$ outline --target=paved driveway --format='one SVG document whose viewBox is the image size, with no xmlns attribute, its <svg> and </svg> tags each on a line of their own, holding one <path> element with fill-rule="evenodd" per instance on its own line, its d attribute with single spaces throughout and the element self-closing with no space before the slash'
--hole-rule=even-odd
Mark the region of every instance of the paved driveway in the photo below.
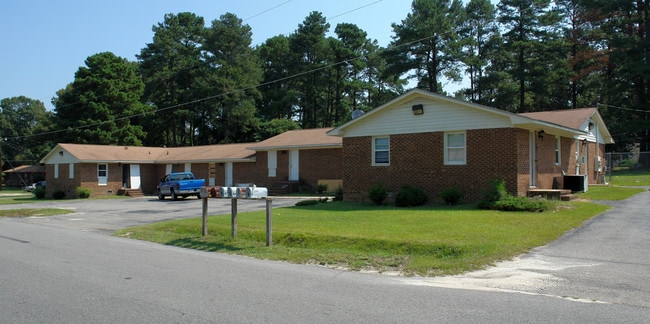
<svg viewBox="0 0 650 324">
<path fill-rule="evenodd" d="M 80 229 L 86 231 L 95 231 L 110 232 L 127 227 L 176 219 L 199 217 L 202 215 L 202 200 L 194 198 L 189 198 L 176 201 L 166 200 L 161 201 L 154 197 L 128 199 L 86 200 L 80 199 L 56 201 L 19 205 L 0 205 L 0 209 L 31 208 L 58 208 L 74 210 L 76 213 L 45 217 L 35 217 L 21 218 L 20 221 L 74 229 Z M 231 215 L 231 199 L 208 199 L 208 215 Z M 267 200 L 237 199 L 237 212 L 243 212 L 257 210 L 265 210 Z M 272 198 L 272 207 L 294 206 L 296 202 L 306 198 Z"/>
<path fill-rule="evenodd" d="M 539 247 L 515 260 L 501 263 L 491 268 L 458 276 L 420 280 L 417 284 L 473 289 L 511 291 L 554 296 L 580 301 L 616 303 L 640 307 L 650 307 L 650 192 L 646 191 L 624 201 L 606 202 L 614 208 L 588 221 L 580 228 L 570 231 L 557 240 L 545 246 Z"/>
</svg>

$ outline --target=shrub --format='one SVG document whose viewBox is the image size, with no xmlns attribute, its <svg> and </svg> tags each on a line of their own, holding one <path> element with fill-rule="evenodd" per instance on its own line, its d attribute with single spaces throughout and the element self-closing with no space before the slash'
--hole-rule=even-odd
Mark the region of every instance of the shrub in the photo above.
<svg viewBox="0 0 650 324">
<path fill-rule="evenodd" d="M 317 184 L 316 191 L 318 193 L 326 193 L 328 189 L 328 185 L 326 184 Z"/>
<path fill-rule="evenodd" d="M 533 199 L 526 197 L 519 197 L 508 194 L 505 188 L 505 181 L 500 179 L 495 179 L 492 183 L 492 188 L 485 192 L 485 199 L 478 204 L 478 208 L 483 209 L 487 209 L 507 211 L 543 211 L 552 209 L 555 207 L 555 203 L 544 199 Z"/>
<path fill-rule="evenodd" d="M 455 188 L 449 188 L 441 191 L 439 195 L 445 202 L 448 205 L 455 205 L 459 203 L 463 196 L 462 192 L 459 189 Z"/>
<path fill-rule="evenodd" d="M 312 206 L 318 204 L 319 201 L 317 200 L 301 200 L 296 203 L 295 206 Z"/>
<path fill-rule="evenodd" d="M 36 187 L 33 191 L 34 196 L 38 199 L 41 199 L 45 198 L 46 193 L 46 189 L 43 187 Z"/>
<path fill-rule="evenodd" d="M 58 189 L 59 190 L 55 190 L 52 195 L 53 198 L 59 200 L 64 198 L 65 196 L 65 191 Z"/>
<path fill-rule="evenodd" d="M 384 184 L 380 182 L 370 188 L 369 191 L 368 198 L 376 204 L 381 205 L 388 196 L 387 188 L 383 185 Z"/>
<path fill-rule="evenodd" d="M 343 191 L 342 187 L 338 187 L 335 193 L 333 200 L 336 201 L 342 201 L 343 199 Z"/>
<path fill-rule="evenodd" d="M 395 198 L 395 205 L 399 207 L 404 207 L 419 206 L 424 204 L 428 201 L 428 197 L 426 195 L 421 189 L 409 186 L 405 186 L 400 189 Z"/>
<path fill-rule="evenodd" d="M 493 203 L 492 209 L 506 211 L 519 211 L 540 212 L 548 210 L 553 208 L 555 204 L 552 202 L 545 199 L 533 199 L 526 197 L 521 197 L 509 196 Z"/>
<path fill-rule="evenodd" d="M 491 189 L 487 190 L 485 193 L 485 199 L 489 201 L 497 201 L 509 196 L 509 195 L 506 189 L 505 180 L 496 178 L 498 179 L 496 179 L 492 180 L 491 187 Z"/>
<path fill-rule="evenodd" d="M 83 199 L 88 198 L 90 197 L 91 191 L 90 189 L 81 187 L 77 187 L 76 189 L 76 193 L 78 197 Z"/>
</svg>

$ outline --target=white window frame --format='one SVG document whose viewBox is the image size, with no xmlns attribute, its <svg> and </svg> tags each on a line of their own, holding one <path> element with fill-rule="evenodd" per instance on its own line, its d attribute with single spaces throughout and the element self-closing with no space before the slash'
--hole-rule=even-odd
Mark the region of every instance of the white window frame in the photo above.
<svg viewBox="0 0 650 324">
<path fill-rule="evenodd" d="M 378 136 L 372 138 L 372 165 L 375 166 L 386 166 L 390 165 L 390 137 L 388 136 Z M 387 158 L 387 162 L 377 162 L 377 153 L 379 153 L 380 152 L 385 152 L 388 154 Z M 377 140 L 385 140 L 383 139 L 387 140 L 386 148 L 380 147 L 382 148 L 377 148 Z"/>
<path fill-rule="evenodd" d="M 69 163 L 69 179 L 74 179 L 74 163 Z"/>
<path fill-rule="evenodd" d="M 560 165 L 561 163 L 561 138 L 560 136 L 556 136 L 555 139 L 556 139 L 555 150 L 555 163 L 556 165 Z"/>
<path fill-rule="evenodd" d="M 54 165 L 54 173 L 53 177 L 56 179 L 60 178 L 59 177 L 59 165 L 60 164 L 56 163 Z"/>
<path fill-rule="evenodd" d="M 97 171 L 98 185 L 101 186 L 106 186 L 108 183 L 108 164 L 104 163 L 98 163 L 97 167 Z M 104 170 L 99 170 L 101 166 L 104 166 L 105 168 Z M 102 177 L 101 173 L 102 171 L 105 173 Z"/>
<path fill-rule="evenodd" d="M 444 132 L 444 165 L 466 165 L 467 161 L 467 147 L 466 143 L 467 139 L 466 131 L 456 131 L 452 132 Z M 449 137 L 453 135 L 463 135 L 463 141 L 462 146 L 449 146 Z M 451 156 L 452 155 L 448 153 L 452 150 L 462 150 L 464 159 L 460 160 L 450 160 Z"/>
</svg>

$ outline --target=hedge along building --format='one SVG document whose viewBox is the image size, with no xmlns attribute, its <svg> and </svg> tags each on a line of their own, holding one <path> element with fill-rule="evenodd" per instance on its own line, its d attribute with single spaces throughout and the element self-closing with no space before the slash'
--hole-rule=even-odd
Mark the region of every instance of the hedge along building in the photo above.
<svg viewBox="0 0 650 324">
<path fill-rule="evenodd" d="M 312 187 L 321 179 L 333 179 L 339 183 L 341 178 L 341 138 L 326 135 L 330 128 L 290 131 L 258 143 L 229 144 L 171 148 L 77 144 L 57 144 L 40 162 L 46 165 L 47 195 L 50 196 L 55 190 L 63 190 L 67 197 L 76 197 L 76 187 L 90 188 L 92 195 L 112 195 L 122 191 L 140 191 L 146 194 L 154 194 L 159 181 L 166 173 L 188 171 L 194 173 L 197 178 L 205 178 L 207 186 L 228 186 L 246 183 L 272 187 L 276 185 L 294 187 L 301 184 Z"/>
<path fill-rule="evenodd" d="M 508 191 L 515 195 L 526 195 L 531 188 L 553 188 L 557 178 L 563 174 L 586 174 L 589 182 L 594 184 L 598 178 L 589 161 L 603 160 L 605 143 L 614 143 L 596 109 L 548 112 L 544 114 L 520 115 L 439 95 L 419 89 L 414 89 L 387 103 L 328 132 L 343 139 L 343 200 L 352 201 L 367 200 L 369 188 L 382 182 L 389 192 L 396 193 L 402 185 L 421 188 L 432 199 L 445 189 L 456 188 L 462 191 L 466 201 L 479 201 L 494 179 L 504 179 Z"/>
</svg>

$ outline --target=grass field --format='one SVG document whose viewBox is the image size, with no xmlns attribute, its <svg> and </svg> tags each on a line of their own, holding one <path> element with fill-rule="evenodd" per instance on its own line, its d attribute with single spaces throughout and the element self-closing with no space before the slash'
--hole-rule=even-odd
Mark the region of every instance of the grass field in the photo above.
<svg viewBox="0 0 650 324">
<path fill-rule="evenodd" d="M 125 229 L 115 233 L 116 236 L 133 238 L 200 250 L 239 254 L 259 258 L 346 268 L 354 270 L 397 271 L 406 275 L 450 275 L 483 268 L 500 260 L 508 259 L 556 239 L 566 231 L 579 226 L 586 220 L 606 210 L 607 206 L 588 203 L 573 203 L 553 212 L 505 212 L 477 210 L 472 206 L 444 207 L 397 208 L 356 203 L 330 202 L 307 207 L 277 208 L 273 213 L 273 246 L 265 247 L 265 211 L 238 214 L 238 239 L 231 239 L 230 215 L 208 217 L 209 236 L 201 237 L 201 219 L 179 220 Z"/>
<path fill-rule="evenodd" d="M 618 171 L 614 171 L 611 175 L 607 174 L 607 181 L 616 186 L 650 186 L 650 170 L 622 170 Z"/>
</svg>

